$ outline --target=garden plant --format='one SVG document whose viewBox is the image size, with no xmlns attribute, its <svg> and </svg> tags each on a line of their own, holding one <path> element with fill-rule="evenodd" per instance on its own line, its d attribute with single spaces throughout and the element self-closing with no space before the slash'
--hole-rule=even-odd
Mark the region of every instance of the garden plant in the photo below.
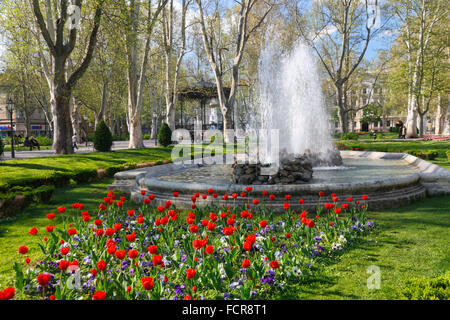
<svg viewBox="0 0 450 320">
<path fill-rule="evenodd" d="M 29 251 L 26 242 L 19 246 L 14 270 L 16 274 L 15 287 L 4 288 L 0 295 L 4 299 L 14 298 L 17 290 L 30 299 L 95 299 L 138 299 L 263 299 L 280 290 L 288 283 L 303 281 L 312 275 L 317 265 L 358 238 L 371 232 L 375 224 L 366 218 L 367 197 L 340 199 L 333 194 L 319 193 L 318 200 L 327 201 L 324 205 L 318 205 L 315 213 L 302 210 L 295 212 L 291 207 L 292 200 L 303 204 L 303 199 L 292 199 L 290 195 L 285 195 L 284 213 L 275 213 L 270 206 L 275 197 L 264 191 L 265 200 L 252 199 L 252 187 L 248 187 L 239 194 L 221 195 L 227 205 L 214 201 L 202 208 L 197 207 L 198 202 L 211 197 L 217 201 L 220 196 L 211 189 L 192 195 L 191 210 L 186 213 L 176 208 L 176 201 L 158 205 L 154 195 L 142 189 L 143 203 L 138 209 L 124 209 L 126 198 L 117 196 L 110 190 L 96 209 L 85 208 L 82 203 L 74 203 L 71 208 L 59 207 L 47 214 L 48 224 L 45 229 L 33 227 L 29 232 L 29 237 L 39 237 L 39 246 L 42 252 L 40 260 L 29 260 Z M 57 214 L 63 217 L 63 228 L 57 228 L 51 223 Z M 238 206 L 234 202 L 239 196 L 248 199 L 247 204 Z M 64 218 L 69 210 L 74 211 L 75 216 Z M 179 196 L 175 190 L 174 199 Z"/>
</svg>

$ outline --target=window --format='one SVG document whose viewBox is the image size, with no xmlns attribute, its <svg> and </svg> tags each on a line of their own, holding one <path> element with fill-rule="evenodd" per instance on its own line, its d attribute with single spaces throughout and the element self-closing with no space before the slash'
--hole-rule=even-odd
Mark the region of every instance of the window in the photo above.
<svg viewBox="0 0 450 320">
<path fill-rule="evenodd" d="M 363 94 L 366 94 L 367 92 L 367 88 L 364 88 L 363 90 Z"/>
<path fill-rule="evenodd" d="M 391 125 L 390 120 L 387 120 L 387 127 L 390 127 Z"/>
<path fill-rule="evenodd" d="M 335 122 L 335 128 L 338 128 L 339 127 L 339 123 L 337 122 Z"/>
</svg>

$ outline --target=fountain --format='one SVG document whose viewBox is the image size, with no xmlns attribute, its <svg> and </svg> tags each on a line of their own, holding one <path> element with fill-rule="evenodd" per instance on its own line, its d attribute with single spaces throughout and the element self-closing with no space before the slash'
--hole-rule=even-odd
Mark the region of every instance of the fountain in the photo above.
<svg viewBox="0 0 450 320">
<path fill-rule="evenodd" d="M 259 139 L 266 143 L 258 144 L 256 159 L 228 164 L 210 158 L 201 163 L 196 162 L 181 164 L 174 163 L 117 173 L 115 183 L 109 188 L 129 193 L 136 202 L 143 202 L 140 190 L 144 189 L 155 195 L 157 203 L 163 204 L 168 200 L 176 200 L 177 208 L 191 208 L 191 197 L 195 192 L 204 193 L 211 188 L 220 195 L 236 193 L 240 194 L 248 186 L 252 186 L 251 198 L 263 198 L 262 192 L 274 195 L 271 205 L 275 210 L 283 211 L 284 195 L 289 193 L 293 199 L 303 199 L 302 204 L 293 203 L 290 207 L 296 210 L 304 209 L 315 210 L 318 201 L 323 204 L 331 199 L 317 196 L 321 191 L 328 195 L 334 192 L 341 200 L 350 197 L 360 201 L 363 195 L 368 195 L 367 203 L 371 209 L 379 209 L 402 206 L 430 194 L 450 194 L 450 171 L 408 154 L 352 151 L 339 151 L 334 148 L 331 137 L 329 117 L 324 103 L 315 59 L 307 45 L 299 42 L 290 53 L 283 54 L 276 41 L 269 41 L 267 47 L 262 51 L 259 63 L 258 108 L 251 120 L 251 127 L 267 131 L 275 130 L 278 135 L 259 135 Z M 207 197 L 196 202 L 196 206 L 204 206 L 213 201 L 227 204 L 226 199 Z M 234 200 L 238 204 L 246 204 L 250 201 L 244 196 Z M 266 168 L 277 163 L 277 170 L 268 174 Z M 173 191 L 178 191 L 178 198 L 173 198 Z"/>
</svg>

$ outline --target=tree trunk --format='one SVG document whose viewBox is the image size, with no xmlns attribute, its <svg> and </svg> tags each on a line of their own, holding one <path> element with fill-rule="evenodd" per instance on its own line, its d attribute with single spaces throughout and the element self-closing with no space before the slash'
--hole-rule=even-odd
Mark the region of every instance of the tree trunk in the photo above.
<svg viewBox="0 0 450 320">
<path fill-rule="evenodd" d="M 72 154 L 73 152 L 71 138 L 73 134 L 72 127 L 70 112 L 70 95 L 59 93 L 55 94 L 56 98 L 55 119 L 54 117 L 55 126 L 53 147 L 56 154 Z"/>
<path fill-rule="evenodd" d="M 77 134 L 78 140 L 80 143 L 81 131 L 80 125 L 81 119 L 79 114 L 80 112 L 80 104 L 77 103 L 75 99 L 72 94 L 72 96 L 70 99 L 71 120 L 72 124 L 72 132 Z"/>
<path fill-rule="evenodd" d="M 135 119 L 130 119 L 130 133 L 129 148 L 132 149 L 144 148 L 143 138 L 142 131 L 141 121 L 140 117 L 136 117 Z"/>
<path fill-rule="evenodd" d="M 424 134 L 424 114 L 419 114 L 419 122 L 420 120 L 419 127 L 419 132 L 420 138 L 423 138 Z"/>
<path fill-rule="evenodd" d="M 438 94 L 438 100 L 436 113 L 435 120 L 435 134 L 442 134 L 443 132 L 444 118 L 443 109 L 441 105 L 441 96 L 442 95 Z"/>
<path fill-rule="evenodd" d="M 338 108 L 339 116 L 339 120 L 342 133 L 347 133 L 348 131 L 348 113 L 346 112 L 346 108 L 345 103 L 343 97 L 342 84 L 336 83 L 337 95 Z"/>
<path fill-rule="evenodd" d="M 442 134 L 445 136 L 450 136 L 450 96 L 448 96 L 447 101 L 448 99 L 448 104 L 446 113 L 444 117 L 444 121 Z"/>
<path fill-rule="evenodd" d="M 406 137 L 409 138 L 416 138 L 418 137 L 417 130 L 417 120 L 418 116 L 417 99 L 414 93 L 411 98 L 410 106 L 408 106 L 408 111 L 406 123 L 407 133 Z"/>
</svg>

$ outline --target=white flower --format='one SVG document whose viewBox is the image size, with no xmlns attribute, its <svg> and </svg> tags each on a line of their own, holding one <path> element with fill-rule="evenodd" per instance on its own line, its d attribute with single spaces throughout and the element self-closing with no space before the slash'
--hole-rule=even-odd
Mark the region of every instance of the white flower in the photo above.
<svg viewBox="0 0 450 320">
<path fill-rule="evenodd" d="M 338 240 L 339 242 L 344 244 L 348 242 L 347 241 L 346 238 L 342 235 L 341 234 Z"/>
<path fill-rule="evenodd" d="M 300 276 L 302 275 L 302 273 L 301 269 L 295 266 L 293 268 L 292 266 L 292 271 L 295 275 Z"/>
</svg>

